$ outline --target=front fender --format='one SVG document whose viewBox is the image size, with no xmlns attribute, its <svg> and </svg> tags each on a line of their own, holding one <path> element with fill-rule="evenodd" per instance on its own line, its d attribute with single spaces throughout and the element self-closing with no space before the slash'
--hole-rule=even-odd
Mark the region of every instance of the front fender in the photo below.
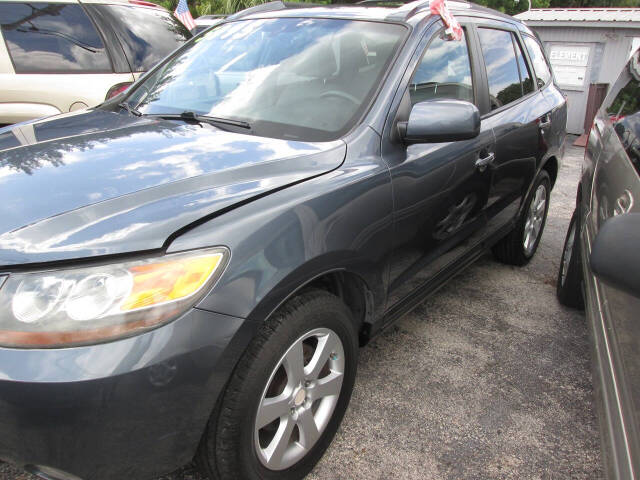
<svg viewBox="0 0 640 480">
<path fill-rule="evenodd" d="M 263 320 L 296 290 L 322 273 L 343 270 L 356 274 L 370 288 L 373 298 L 373 317 L 378 318 L 384 312 L 388 278 L 388 260 L 392 243 L 392 195 L 389 171 L 379 155 L 379 137 L 370 129 L 366 129 L 350 145 L 344 164 L 334 171 L 289 187 L 237 208 L 198 226 L 174 240 L 168 248 L 169 252 L 219 245 L 226 245 L 232 251 L 230 263 L 215 287 L 199 304 L 199 308 L 235 316 Z"/>
</svg>

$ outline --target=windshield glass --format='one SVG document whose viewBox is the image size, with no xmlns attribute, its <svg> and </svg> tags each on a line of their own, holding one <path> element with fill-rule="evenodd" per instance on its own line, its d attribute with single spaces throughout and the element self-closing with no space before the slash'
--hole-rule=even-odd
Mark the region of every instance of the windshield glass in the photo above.
<svg viewBox="0 0 640 480">
<path fill-rule="evenodd" d="M 168 60 L 131 92 L 127 102 L 144 114 L 179 114 L 186 111 L 202 115 L 245 121 L 251 125 L 251 133 L 263 136 L 319 141 L 335 139 L 348 131 L 364 110 L 403 36 L 406 28 L 394 24 L 332 19 L 278 18 L 240 21 L 224 24 L 196 39 L 178 55 Z"/>
</svg>

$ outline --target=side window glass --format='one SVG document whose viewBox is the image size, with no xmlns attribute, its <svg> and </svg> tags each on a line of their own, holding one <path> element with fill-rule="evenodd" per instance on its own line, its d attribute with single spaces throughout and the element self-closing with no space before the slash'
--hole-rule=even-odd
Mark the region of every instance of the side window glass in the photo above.
<svg viewBox="0 0 640 480">
<path fill-rule="evenodd" d="M 76 4 L 34 3 L 9 3 L 1 2 L 0 7 L 0 27 L 15 68 L 16 73 L 112 72 L 112 67 L 101 38 L 91 21 L 81 6 Z"/>
<path fill-rule="evenodd" d="M 534 86 L 531 74 L 524 55 L 519 43 L 512 33 L 512 38 L 517 57 L 519 69 L 523 92 L 524 95 L 534 91 Z"/>
<path fill-rule="evenodd" d="M 143 72 L 149 70 L 174 50 L 190 39 L 192 35 L 176 17 L 162 9 L 144 8 L 123 4 L 121 5 L 97 5 L 97 8 L 111 20 L 111 25 L 122 44 L 123 49 L 131 67 L 134 72 Z"/>
<path fill-rule="evenodd" d="M 602 107 L 613 123 L 613 127 L 636 171 L 640 174 L 640 80 L 639 55 L 638 52 L 623 71 L 605 99 Z"/>
<path fill-rule="evenodd" d="M 511 32 L 485 28 L 479 28 L 478 31 L 487 73 L 491 106 L 492 110 L 499 108 L 522 97 L 523 91 Z"/>
<path fill-rule="evenodd" d="M 541 87 L 547 83 L 551 78 L 551 71 L 544 56 L 542 48 L 535 39 L 527 35 L 523 35 L 524 42 L 532 62 L 538 84 Z"/>
<path fill-rule="evenodd" d="M 461 41 L 446 40 L 444 29 L 436 35 L 427 48 L 415 72 L 410 85 L 410 96 L 412 105 L 429 99 L 442 98 L 455 99 L 473 102 L 474 99 L 470 61 L 466 35 L 464 35 Z"/>
</svg>

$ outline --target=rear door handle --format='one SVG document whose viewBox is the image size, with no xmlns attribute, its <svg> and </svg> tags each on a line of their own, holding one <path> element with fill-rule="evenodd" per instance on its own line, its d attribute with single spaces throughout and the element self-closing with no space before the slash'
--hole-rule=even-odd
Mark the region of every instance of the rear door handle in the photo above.
<svg viewBox="0 0 640 480">
<path fill-rule="evenodd" d="M 478 158 L 475 163 L 475 164 L 479 171 L 484 171 L 487 167 L 488 166 L 492 164 L 495 158 L 495 154 L 492 152 L 487 152 L 486 156 Z"/>
<path fill-rule="evenodd" d="M 616 200 L 614 208 L 614 216 L 621 215 L 629 212 L 632 208 L 634 204 L 634 200 L 632 195 L 629 190 L 625 190 L 623 194 Z"/>
</svg>

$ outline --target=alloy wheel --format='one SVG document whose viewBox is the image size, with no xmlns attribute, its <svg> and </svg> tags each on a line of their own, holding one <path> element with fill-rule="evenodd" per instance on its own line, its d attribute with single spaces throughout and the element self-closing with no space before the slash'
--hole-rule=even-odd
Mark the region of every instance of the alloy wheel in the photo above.
<svg viewBox="0 0 640 480">
<path fill-rule="evenodd" d="M 544 221 L 546 205 L 546 196 L 547 194 L 545 185 L 540 184 L 537 188 L 530 204 L 524 227 L 523 242 L 524 251 L 527 256 L 533 255 L 532 254 L 539 236 L 542 230 L 542 226 Z"/>
<path fill-rule="evenodd" d="M 275 367 L 263 392 L 257 409 L 254 432 L 254 443 L 257 455 L 261 463 L 270 470 L 282 470 L 290 467 L 299 461 L 309 452 L 319 439 L 329 422 L 340 397 L 345 368 L 345 356 L 342 342 L 336 333 L 326 328 L 318 328 L 311 331 L 300 337 L 291 345 Z"/>
</svg>

